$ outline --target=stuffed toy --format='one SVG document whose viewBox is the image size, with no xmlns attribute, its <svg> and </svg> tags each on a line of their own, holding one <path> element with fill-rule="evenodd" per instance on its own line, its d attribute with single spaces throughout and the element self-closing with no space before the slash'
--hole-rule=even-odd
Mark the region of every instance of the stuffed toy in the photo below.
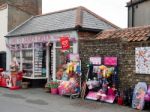
<svg viewBox="0 0 150 112">
<path fill-rule="evenodd" d="M 63 81 L 67 81 L 68 80 L 68 76 L 65 70 L 63 73 L 62 79 Z"/>
<path fill-rule="evenodd" d="M 116 89 L 114 85 L 112 87 L 108 87 L 108 93 L 106 94 L 110 95 L 115 96 Z"/>
<path fill-rule="evenodd" d="M 102 77 L 105 77 L 106 79 L 106 75 L 108 68 L 106 66 L 102 65 L 98 68 L 100 68 Z"/>
<path fill-rule="evenodd" d="M 76 68 L 76 71 L 75 72 L 79 75 L 81 75 L 81 68 L 79 64 L 78 64 Z"/>
<path fill-rule="evenodd" d="M 11 71 L 18 71 L 18 69 L 19 65 L 16 57 L 15 56 L 12 60 L 10 67 L 11 67 Z"/>
<path fill-rule="evenodd" d="M 106 70 L 108 68 L 106 66 L 102 65 L 98 67 L 102 70 Z"/>
<path fill-rule="evenodd" d="M 102 81 L 102 90 L 105 94 L 108 88 L 108 84 L 109 84 L 106 78 L 103 78 Z"/>
<path fill-rule="evenodd" d="M 61 80 L 63 75 L 64 70 L 61 68 L 57 71 L 56 76 L 56 78 L 59 80 Z"/>
<path fill-rule="evenodd" d="M 66 73 L 68 74 L 73 72 L 74 70 L 74 64 L 71 62 L 67 64 L 67 68 Z"/>
<path fill-rule="evenodd" d="M 91 80 L 89 79 L 86 83 L 89 89 L 92 89 L 96 87 L 99 87 L 99 81 L 95 80 Z"/>
<path fill-rule="evenodd" d="M 139 92 L 136 98 L 139 99 L 139 103 L 136 107 L 138 108 L 136 109 L 142 110 L 142 108 L 143 108 L 141 104 L 143 103 L 143 100 L 140 100 L 145 97 L 145 90 L 144 92 L 141 88 L 141 90 L 139 90 Z"/>
<path fill-rule="evenodd" d="M 145 101 L 150 102 L 150 97 L 147 93 L 144 98 Z"/>
<path fill-rule="evenodd" d="M 98 68 L 102 71 L 101 72 L 102 77 L 107 78 L 108 78 L 113 74 L 114 70 L 114 68 L 112 67 L 109 68 L 103 65 L 102 65 Z"/>
<path fill-rule="evenodd" d="M 150 102 L 150 86 L 149 84 L 147 92 L 144 98 L 145 101 Z"/>
</svg>

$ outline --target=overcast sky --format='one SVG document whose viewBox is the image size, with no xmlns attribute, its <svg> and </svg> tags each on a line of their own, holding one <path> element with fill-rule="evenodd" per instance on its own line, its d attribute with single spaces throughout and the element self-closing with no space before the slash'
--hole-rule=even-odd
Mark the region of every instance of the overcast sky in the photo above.
<svg viewBox="0 0 150 112">
<path fill-rule="evenodd" d="M 43 0 L 43 13 L 47 13 L 56 11 L 64 9 L 66 9 L 79 6 L 83 6 L 87 8 L 100 16 L 115 24 L 120 27 L 124 28 L 127 27 L 127 7 L 125 7 L 127 2 L 131 0 Z"/>
</svg>

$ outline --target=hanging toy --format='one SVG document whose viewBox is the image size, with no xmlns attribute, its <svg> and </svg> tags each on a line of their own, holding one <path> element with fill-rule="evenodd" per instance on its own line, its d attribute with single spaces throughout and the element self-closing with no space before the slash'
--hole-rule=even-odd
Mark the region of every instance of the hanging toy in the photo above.
<svg viewBox="0 0 150 112">
<path fill-rule="evenodd" d="M 109 67 L 106 75 L 107 79 L 108 78 L 113 74 L 114 70 L 114 68 L 112 66 L 110 69 Z"/>
<path fill-rule="evenodd" d="M 74 68 L 74 67 L 73 63 L 70 63 L 69 68 L 69 72 L 73 72 Z"/>
<path fill-rule="evenodd" d="M 66 71 L 67 74 L 69 74 L 69 66 Z"/>
<path fill-rule="evenodd" d="M 74 64 L 74 70 L 72 71 L 76 72 L 77 68 L 77 64 Z"/>
<path fill-rule="evenodd" d="M 102 72 L 102 77 L 107 78 L 106 72 L 107 74 L 108 68 L 106 66 L 102 65 L 99 67 Z"/>
<path fill-rule="evenodd" d="M 100 68 L 102 77 L 107 78 L 108 78 L 113 74 L 114 70 L 114 68 L 113 67 L 109 68 L 103 65 L 102 65 L 98 68 Z"/>
<path fill-rule="evenodd" d="M 76 66 L 76 73 L 79 75 L 81 75 L 81 68 L 79 64 Z"/>
<path fill-rule="evenodd" d="M 107 67 L 103 65 L 102 65 L 98 67 L 102 70 L 107 69 Z"/>
</svg>

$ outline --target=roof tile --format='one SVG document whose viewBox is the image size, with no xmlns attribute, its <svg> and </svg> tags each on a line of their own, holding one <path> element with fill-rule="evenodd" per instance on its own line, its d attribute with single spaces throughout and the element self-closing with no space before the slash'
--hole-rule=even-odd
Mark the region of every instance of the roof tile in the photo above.
<svg viewBox="0 0 150 112">
<path fill-rule="evenodd" d="M 135 27 L 122 29 L 117 30 L 119 29 L 110 30 L 112 31 L 109 30 L 103 31 L 101 33 L 100 32 L 96 38 L 99 39 L 106 39 L 117 38 L 115 39 L 119 38 L 124 39 L 126 38 L 127 41 L 145 41 L 149 39 L 150 35 L 150 25 L 146 26 Z"/>
<path fill-rule="evenodd" d="M 90 29 L 103 30 L 105 29 L 120 28 L 115 25 L 111 23 L 103 18 L 99 16 L 85 8 L 80 6 L 80 7 L 73 8 L 65 10 L 54 12 L 47 14 L 44 15 L 40 15 L 33 17 L 29 20 L 23 24 L 11 31 L 5 36 L 7 37 L 16 36 L 33 34 L 47 32 L 58 31 L 67 29 L 71 29 L 76 28 L 79 26 L 82 28 Z"/>
</svg>

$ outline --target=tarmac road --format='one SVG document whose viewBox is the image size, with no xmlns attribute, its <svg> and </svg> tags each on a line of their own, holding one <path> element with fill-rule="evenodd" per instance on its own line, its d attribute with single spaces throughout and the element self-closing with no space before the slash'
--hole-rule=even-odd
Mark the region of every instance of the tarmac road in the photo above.
<svg viewBox="0 0 150 112">
<path fill-rule="evenodd" d="M 45 93 L 43 89 L 25 89 L 14 91 L 10 90 L 7 88 L 0 88 L 0 112 L 138 112 L 140 111 L 127 107 L 123 106 L 119 106 L 115 104 L 111 104 L 98 102 L 86 100 L 77 99 L 73 99 L 71 100 L 67 97 L 55 95 L 50 95 L 49 93 Z M 142 112 L 149 112 L 149 110 L 145 111 Z"/>
</svg>

